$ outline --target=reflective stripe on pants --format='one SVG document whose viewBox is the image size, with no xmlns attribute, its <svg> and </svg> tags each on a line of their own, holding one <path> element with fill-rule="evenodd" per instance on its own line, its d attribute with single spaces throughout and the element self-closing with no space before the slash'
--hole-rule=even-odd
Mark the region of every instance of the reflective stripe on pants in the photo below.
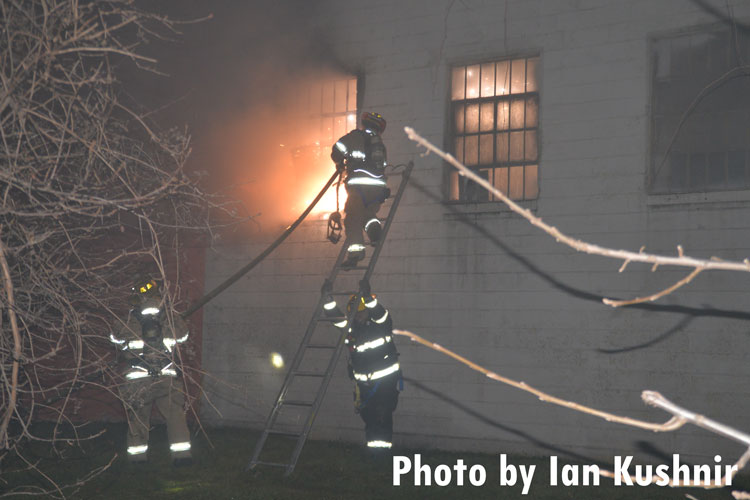
<svg viewBox="0 0 750 500">
<path fill-rule="evenodd" d="M 128 457 L 132 460 L 143 459 L 145 453 L 131 453 L 131 449 L 136 451 L 148 446 L 150 420 L 153 404 L 164 415 L 166 422 L 169 442 L 173 444 L 172 453 L 173 458 L 186 458 L 191 456 L 190 449 L 190 434 L 186 422 L 184 407 L 185 400 L 183 392 L 183 381 L 179 378 L 163 376 L 165 377 L 149 378 L 132 380 L 120 386 L 119 393 L 124 403 L 128 420 L 128 432 L 127 437 Z"/>
</svg>

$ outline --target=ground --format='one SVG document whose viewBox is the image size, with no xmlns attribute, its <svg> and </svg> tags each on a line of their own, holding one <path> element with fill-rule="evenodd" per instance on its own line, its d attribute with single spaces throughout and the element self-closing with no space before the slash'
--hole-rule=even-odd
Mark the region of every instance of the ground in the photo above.
<svg viewBox="0 0 750 500">
<path fill-rule="evenodd" d="M 414 476 L 410 474 L 402 476 L 402 486 L 393 486 L 393 470 L 391 457 L 372 457 L 358 445 L 336 442 L 308 441 L 292 476 L 285 479 L 279 471 L 264 468 L 245 473 L 258 433 L 244 429 L 208 429 L 194 437 L 194 465 L 176 468 L 171 465 L 164 426 L 157 426 L 152 430 L 150 460 L 147 465 L 131 465 L 123 457 L 125 428 L 122 424 L 104 425 L 102 436 L 78 449 L 74 446 L 61 449 L 62 458 L 50 457 L 48 444 L 39 444 L 27 450 L 28 458 L 39 460 L 42 467 L 70 483 L 96 467 L 108 463 L 115 453 L 120 453 L 108 469 L 75 492 L 67 491 L 68 498 L 121 500 L 130 499 L 212 499 L 326 499 L 453 499 L 460 498 L 483 499 L 609 499 L 613 500 L 684 499 L 687 493 L 700 500 L 731 499 L 730 490 L 675 489 L 660 487 L 614 487 L 611 481 L 603 479 L 598 487 L 549 487 L 548 457 L 510 456 L 509 463 L 538 465 L 528 496 L 523 496 L 520 487 L 499 486 L 499 456 L 456 452 L 452 453 L 427 450 L 396 450 L 396 454 L 412 458 L 415 453 L 420 453 L 424 464 L 453 466 L 461 458 L 466 465 L 482 464 L 488 473 L 483 487 L 472 486 L 466 473 L 464 486 L 430 486 L 413 486 Z M 43 486 L 38 475 L 13 473 L 17 463 L 5 462 L 0 477 L 0 494 L 21 484 Z M 750 487 L 750 477 L 739 477 L 739 486 Z M 289 456 L 282 453 L 278 460 Z"/>
</svg>

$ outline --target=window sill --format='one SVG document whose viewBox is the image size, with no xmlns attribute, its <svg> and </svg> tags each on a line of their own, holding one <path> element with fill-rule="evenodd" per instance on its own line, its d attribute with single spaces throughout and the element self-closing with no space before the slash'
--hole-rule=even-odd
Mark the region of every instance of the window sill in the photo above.
<svg viewBox="0 0 750 500">
<path fill-rule="evenodd" d="M 676 207 L 682 205 L 698 205 L 719 204 L 745 206 L 750 202 L 750 190 L 738 190 L 736 191 L 722 191 L 695 193 L 665 194 L 649 194 L 647 197 L 647 206 L 654 209 Z"/>
<path fill-rule="evenodd" d="M 455 201 L 444 201 L 443 204 L 445 211 L 444 218 L 448 220 L 458 220 L 468 216 L 489 216 L 505 218 L 509 217 L 515 213 L 506 205 L 501 201 L 493 202 L 470 202 L 470 203 Z M 520 206 L 533 212 L 537 212 L 537 204 L 538 200 L 525 200 L 515 202 Z"/>
</svg>

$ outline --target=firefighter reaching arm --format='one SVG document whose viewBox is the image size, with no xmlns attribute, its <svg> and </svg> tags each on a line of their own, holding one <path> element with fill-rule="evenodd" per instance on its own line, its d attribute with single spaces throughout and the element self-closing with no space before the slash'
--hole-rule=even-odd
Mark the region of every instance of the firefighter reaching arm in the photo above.
<svg viewBox="0 0 750 500">
<path fill-rule="evenodd" d="M 341 329 L 347 328 L 347 336 L 345 342 L 349 351 L 349 366 L 350 376 L 355 382 L 355 408 L 365 423 L 366 442 L 369 449 L 392 448 L 392 414 L 397 406 L 401 373 L 398 356 L 392 333 L 392 319 L 389 312 L 369 290 L 369 286 L 364 282 L 362 297 L 358 302 L 356 294 L 351 297 L 347 306 L 347 313 L 353 314 L 351 326 L 347 326 L 347 319 L 335 301 L 329 295 L 324 304 L 324 312 L 327 316 L 336 318 L 334 325 Z"/>
</svg>

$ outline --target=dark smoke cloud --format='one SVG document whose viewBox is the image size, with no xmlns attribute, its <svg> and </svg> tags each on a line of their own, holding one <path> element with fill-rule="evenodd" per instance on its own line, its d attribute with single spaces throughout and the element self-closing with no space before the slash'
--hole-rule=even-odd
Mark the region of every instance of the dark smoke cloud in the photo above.
<svg viewBox="0 0 750 500">
<path fill-rule="evenodd" d="M 331 58 L 328 41 L 308 25 L 316 1 L 256 1 L 252 2 L 177 0 L 148 4 L 149 8 L 179 19 L 188 20 L 212 17 L 208 20 L 183 25 L 181 34 L 175 36 L 175 40 L 151 44 L 151 55 L 160 60 L 159 69 L 169 77 L 141 76 L 129 86 L 142 104 L 153 108 L 169 104 L 158 112 L 157 119 L 165 125 L 187 124 L 193 137 L 193 152 L 189 164 L 191 169 L 205 173 L 210 190 L 226 192 L 244 202 L 249 214 L 262 214 L 247 229 L 274 230 L 293 221 L 332 173 L 332 164 L 327 158 L 328 152 L 307 150 L 295 155 L 293 146 L 305 145 L 299 135 L 300 115 L 292 104 L 305 84 L 313 80 L 353 74 Z"/>
</svg>

